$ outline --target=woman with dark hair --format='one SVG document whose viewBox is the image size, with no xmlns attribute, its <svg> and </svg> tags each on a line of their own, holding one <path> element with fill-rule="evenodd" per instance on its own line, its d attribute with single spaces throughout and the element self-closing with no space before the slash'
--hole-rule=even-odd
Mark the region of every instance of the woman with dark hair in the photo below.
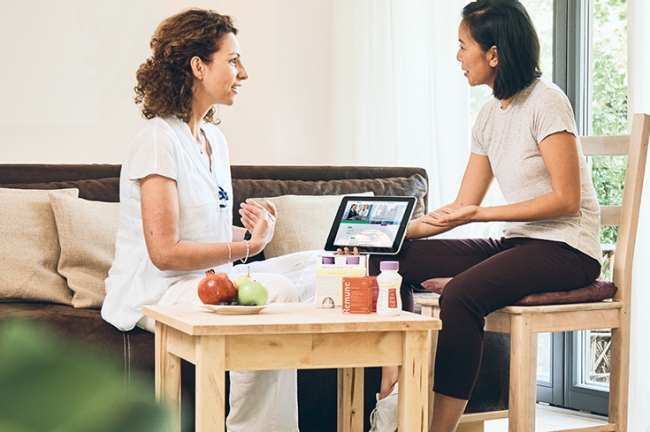
<svg viewBox="0 0 650 432">
<path fill-rule="evenodd" d="M 235 260 L 246 262 L 249 257 L 262 251 L 273 235 L 276 216 L 274 204 L 267 202 L 266 207 L 249 200 L 240 204 L 239 212 L 245 228 L 233 226 L 232 190 L 227 142 L 215 125 L 215 104 L 232 105 L 248 74 L 242 63 L 236 29 L 229 17 L 208 10 L 190 9 L 164 20 L 151 39 L 152 56 L 137 70 L 136 103 L 142 104 L 142 114 L 147 120 L 128 147 L 120 178 L 120 209 L 115 258 L 106 281 L 106 298 L 102 308 L 102 318 L 121 330 L 132 330 L 136 325 L 153 332 L 155 323 L 142 315 L 142 305 L 154 304 L 200 303 L 196 287 L 207 269 L 234 274 L 250 271 L 253 278 L 266 284 L 269 291 L 269 302 L 295 302 L 313 297 L 317 253 L 306 252 L 234 266 Z M 230 373 L 230 411 L 225 424 L 229 432 L 271 431 L 298 432 L 296 370 Z"/>
<path fill-rule="evenodd" d="M 517 1 L 478 0 L 465 6 L 458 32 L 460 45 L 457 58 L 471 86 L 489 85 L 495 97 L 481 109 L 472 132 L 471 154 L 455 201 L 410 223 L 406 240 L 398 257 L 404 283 L 417 285 L 431 278 L 452 277 L 440 298 L 442 329 L 439 334 L 435 371 L 433 420 L 429 432 L 454 431 L 470 397 L 478 374 L 482 354 L 484 316 L 529 294 L 554 290 L 571 290 L 591 283 L 600 274 L 599 212 L 594 188 L 578 141 L 575 121 L 569 101 L 557 86 L 540 78 L 538 38 L 530 18 L 522 4 Z M 394 431 L 397 427 L 397 402 L 395 396 L 397 368 L 384 368 L 372 431 Z M 467 223 L 505 221 L 504 234 L 501 239 L 427 239 Z M 506 205 L 483 207 L 481 203 L 495 177 L 506 200 Z M 379 258 L 370 260 L 371 274 L 377 274 Z"/>
</svg>

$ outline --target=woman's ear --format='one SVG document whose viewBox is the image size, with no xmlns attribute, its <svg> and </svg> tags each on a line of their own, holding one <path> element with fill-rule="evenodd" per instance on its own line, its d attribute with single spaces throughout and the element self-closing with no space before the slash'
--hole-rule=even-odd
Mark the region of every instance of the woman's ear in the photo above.
<svg viewBox="0 0 650 432">
<path fill-rule="evenodd" d="M 195 78 L 199 80 L 201 80 L 202 79 L 205 72 L 205 65 L 201 59 L 197 56 L 194 56 L 190 61 L 190 65 Z"/>
<path fill-rule="evenodd" d="M 489 65 L 489 66 L 494 68 L 498 66 L 498 51 L 496 46 L 492 46 L 486 53 L 486 58 Z"/>
</svg>

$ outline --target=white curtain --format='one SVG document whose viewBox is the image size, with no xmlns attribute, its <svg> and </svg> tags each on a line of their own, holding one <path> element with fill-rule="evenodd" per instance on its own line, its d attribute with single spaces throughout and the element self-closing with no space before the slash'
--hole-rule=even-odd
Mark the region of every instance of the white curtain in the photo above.
<svg viewBox="0 0 650 432">
<path fill-rule="evenodd" d="M 631 366 L 629 408 L 629 431 L 650 432 L 650 337 L 649 333 L 650 327 L 650 268 L 650 216 L 650 163 L 646 167 L 646 174 L 640 214 L 640 222 L 637 237 L 633 274 L 633 286 L 631 316 Z M 650 3 L 646 0 L 628 0 L 628 110 L 630 114 L 642 112 L 650 114 L 650 21 Z"/>
<path fill-rule="evenodd" d="M 469 111 L 468 86 L 455 57 L 458 45 L 457 27 L 461 17 L 460 13 L 467 0 L 434 1 L 424 0 L 333 0 L 332 5 L 332 32 L 330 82 L 330 143 L 339 165 L 416 166 L 426 168 L 430 181 L 430 209 L 449 202 L 455 198 L 469 153 Z"/>
</svg>

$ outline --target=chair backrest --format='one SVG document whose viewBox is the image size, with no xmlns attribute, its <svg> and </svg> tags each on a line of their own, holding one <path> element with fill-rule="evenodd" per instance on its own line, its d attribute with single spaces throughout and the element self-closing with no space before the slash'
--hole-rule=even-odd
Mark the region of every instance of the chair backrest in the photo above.
<svg viewBox="0 0 650 432">
<path fill-rule="evenodd" d="M 581 145 L 585 156 L 613 156 L 624 155 L 628 157 L 621 206 L 601 206 L 601 226 L 618 226 L 618 233 L 612 267 L 612 281 L 619 288 L 613 300 L 620 300 L 629 306 L 631 297 L 631 284 L 632 268 L 641 200 L 650 132 L 650 114 L 635 114 L 633 117 L 631 134 L 616 136 L 586 136 L 580 137 Z"/>
</svg>

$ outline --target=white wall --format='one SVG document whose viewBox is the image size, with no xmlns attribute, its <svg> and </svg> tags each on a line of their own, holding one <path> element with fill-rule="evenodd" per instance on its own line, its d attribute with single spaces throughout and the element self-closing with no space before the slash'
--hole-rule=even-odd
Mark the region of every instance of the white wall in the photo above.
<svg viewBox="0 0 650 432">
<path fill-rule="evenodd" d="M 650 355 L 650 339 L 647 332 L 650 327 L 650 317 L 648 313 L 650 306 L 650 270 L 648 266 L 650 259 L 650 227 L 647 222 L 650 218 L 650 163 L 646 164 L 643 197 L 641 203 L 632 281 L 632 294 L 629 403 L 629 431 L 650 432 L 650 371 L 648 367 Z M 650 43 L 650 28 L 648 27 L 650 14 L 650 3 L 646 0 L 628 0 L 628 111 L 631 117 L 634 113 L 650 113 L 650 81 L 647 76 L 650 69 L 650 60 L 647 54 Z"/>
<path fill-rule="evenodd" d="M 220 107 L 221 128 L 229 140 L 232 164 L 316 164 L 331 163 L 333 155 L 328 155 L 328 110 L 330 10 L 329 0 L 149 0 L 100 2 L 81 0 L 3 0 L 0 23 L 0 163 L 121 163 L 125 148 L 142 121 L 138 108 L 133 102 L 136 69 L 150 55 L 149 40 L 160 20 L 189 7 L 210 8 L 233 17 L 237 24 L 244 63 L 250 75 L 233 107 Z"/>
</svg>

